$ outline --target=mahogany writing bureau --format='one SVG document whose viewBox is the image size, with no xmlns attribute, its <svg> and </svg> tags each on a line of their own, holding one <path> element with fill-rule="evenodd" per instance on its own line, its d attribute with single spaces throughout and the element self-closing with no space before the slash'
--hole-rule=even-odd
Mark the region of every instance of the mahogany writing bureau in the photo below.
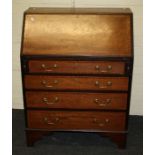
<svg viewBox="0 0 155 155">
<path fill-rule="evenodd" d="M 133 60 L 133 18 L 132 13 L 129 8 L 123 9 L 112 9 L 108 8 L 92 9 L 75 9 L 70 8 L 66 9 L 52 8 L 29 8 L 24 14 L 23 30 L 21 52 L 21 61 L 24 105 L 25 109 L 27 143 L 29 147 L 43 136 L 53 131 L 69 131 L 92 132 L 96 132 L 109 137 L 113 141 L 117 143 L 120 148 L 124 148 L 125 146 L 128 129 L 128 120 L 130 100 Z"/>
</svg>

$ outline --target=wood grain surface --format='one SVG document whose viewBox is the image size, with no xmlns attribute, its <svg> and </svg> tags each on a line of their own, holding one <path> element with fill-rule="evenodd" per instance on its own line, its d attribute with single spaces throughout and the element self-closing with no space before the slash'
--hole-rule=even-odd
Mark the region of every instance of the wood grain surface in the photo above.
<svg viewBox="0 0 155 155">
<path fill-rule="evenodd" d="M 71 130 L 77 130 L 81 129 L 82 130 L 89 129 L 93 130 L 93 129 L 113 131 L 121 131 L 125 129 L 125 120 L 126 116 L 124 112 L 99 112 L 78 112 L 72 111 L 74 112 L 54 111 L 32 110 L 29 110 L 27 111 L 28 121 L 28 127 L 31 128 L 49 129 L 51 130 L 55 129 L 60 130 L 66 130 L 64 129 Z"/>
<path fill-rule="evenodd" d="M 28 89 L 35 89 L 54 90 L 125 90 L 123 91 L 128 90 L 128 78 L 126 77 L 94 77 L 76 76 L 44 76 L 26 75 L 25 78 L 25 88 Z"/>
<path fill-rule="evenodd" d="M 56 108 L 61 109 L 59 108 L 66 109 L 111 109 L 126 110 L 127 106 L 127 94 L 125 93 L 90 93 L 70 92 L 47 92 L 43 91 L 41 92 L 31 91 L 27 91 L 26 94 L 26 103 L 27 107 L 32 108 Z"/>
</svg>

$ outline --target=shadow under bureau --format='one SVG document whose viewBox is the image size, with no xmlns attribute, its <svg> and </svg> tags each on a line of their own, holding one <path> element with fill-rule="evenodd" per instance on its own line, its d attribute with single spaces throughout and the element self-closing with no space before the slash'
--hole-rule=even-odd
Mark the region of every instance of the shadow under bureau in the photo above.
<svg viewBox="0 0 155 155">
<path fill-rule="evenodd" d="M 39 140 L 41 137 L 54 131 L 69 131 L 92 132 L 96 132 L 104 136 L 108 136 L 112 140 L 117 143 L 120 148 L 124 148 L 125 146 L 128 129 L 128 120 L 130 100 L 133 60 L 133 20 L 132 13 L 129 8 L 123 9 L 107 9 L 103 8 L 95 9 L 75 9 L 43 8 L 29 8 L 24 14 L 23 30 L 21 52 L 21 61 L 23 88 L 23 94 L 25 111 L 27 144 L 29 146 L 33 145 L 35 141 Z"/>
</svg>

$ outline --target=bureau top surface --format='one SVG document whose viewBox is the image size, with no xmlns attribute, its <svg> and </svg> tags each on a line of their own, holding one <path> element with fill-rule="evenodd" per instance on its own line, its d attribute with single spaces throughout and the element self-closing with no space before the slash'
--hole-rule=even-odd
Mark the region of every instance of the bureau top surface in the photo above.
<svg viewBox="0 0 155 155">
<path fill-rule="evenodd" d="M 132 57 L 132 18 L 130 9 L 106 9 L 101 8 L 99 9 L 64 9 L 56 8 L 58 9 L 50 8 L 29 8 L 25 13 L 24 23 L 23 28 L 23 33 L 21 53 L 24 55 L 40 55 L 63 56 L 87 56 L 124 57 Z"/>
<path fill-rule="evenodd" d="M 25 11 L 25 13 L 30 14 L 54 14 L 52 13 L 61 14 L 130 14 L 132 13 L 130 9 L 128 8 L 53 8 L 43 7 L 45 8 L 39 7 L 31 7 Z"/>
</svg>

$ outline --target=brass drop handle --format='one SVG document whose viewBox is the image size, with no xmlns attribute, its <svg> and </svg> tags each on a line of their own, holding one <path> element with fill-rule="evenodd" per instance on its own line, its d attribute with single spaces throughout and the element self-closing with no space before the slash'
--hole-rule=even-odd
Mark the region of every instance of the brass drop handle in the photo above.
<svg viewBox="0 0 155 155">
<path fill-rule="evenodd" d="M 107 66 L 106 70 L 101 70 L 100 66 L 98 65 L 96 65 L 95 68 L 96 70 L 102 72 L 102 73 L 106 73 L 110 71 L 111 69 L 112 71 L 112 66 L 110 65 Z"/>
<path fill-rule="evenodd" d="M 107 98 L 106 100 L 101 101 L 97 98 L 93 100 L 95 101 L 94 102 L 100 106 L 105 106 L 110 103 L 111 103 L 111 99 Z"/>
<path fill-rule="evenodd" d="M 49 105 L 51 105 L 59 101 L 59 98 L 57 97 L 56 96 L 52 102 L 48 101 L 48 100 L 45 96 L 43 99 L 43 102 Z"/>
<path fill-rule="evenodd" d="M 110 123 L 110 120 L 106 118 L 103 122 L 101 122 L 98 120 L 96 119 L 98 118 L 94 118 L 93 121 L 93 123 L 95 123 L 99 126 L 101 127 L 106 125 L 106 124 Z"/>
<path fill-rule="evenodd" d="M 44 117 L 44 122 L 49 125 L 55 125 L 60 121 L 59 117 L 57 117 L 52 121 L 48 121 L 50 120 L 46 117 Z"/>
<path fill-rule="evenodd" d="M 46 81 L 47 80 L 43 80 L 42 82 L 41 80 L 42 85 L 47 88 L 53 88 L 54 86 L 54 85 L 58 84 L 58 80 L 54 80 L 53 83 L 53 85 L 48 85 Z"/>
<path fill-rule="evenodd" d="M 59 65 L 55 64 L 49 68 L 50 67 L 47 67 L 44 63 L 43 65 L 42 63 L 41 68 L 45 70 L 44 71 L 50 72 L 54 70 L 52 69 L 55 69 L 59 67 L 57 66 Z M 51 68 L 51 69 L 50 70 L 50 68 Z"/>
<path fill-rule="evenodd" d="M 101 86 L 100 82 L 99 81 L 95 81 L 95 85 L 102 89 L 109 88 L 107 87 L 112 86 L 112 82 L 110 81 L 107 82 L 105 86 Z"/>
</svg>

